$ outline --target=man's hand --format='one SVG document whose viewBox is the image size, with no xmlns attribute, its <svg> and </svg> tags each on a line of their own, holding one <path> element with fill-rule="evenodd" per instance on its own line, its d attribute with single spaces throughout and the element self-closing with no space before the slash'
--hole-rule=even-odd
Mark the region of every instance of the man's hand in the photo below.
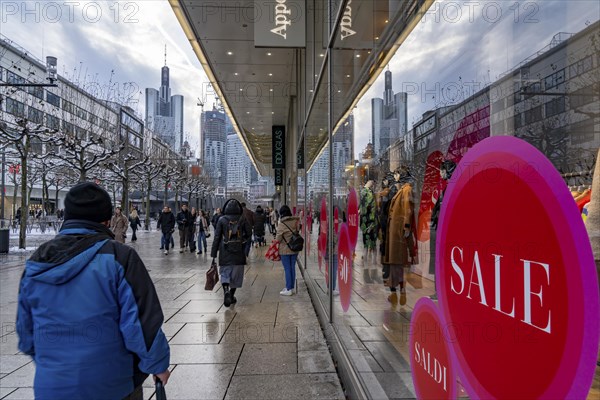
<svg viewBox="0 0 600 400">
<path fill-rule="evenodd" d="M 158 377 L 163 384 L 163 386 L 166 386 L 170 376 L 170 372 L 168 369 L 162 373 L 153 375 L 154 381 L 155 382 L 156 382 Z"/>
</svg>

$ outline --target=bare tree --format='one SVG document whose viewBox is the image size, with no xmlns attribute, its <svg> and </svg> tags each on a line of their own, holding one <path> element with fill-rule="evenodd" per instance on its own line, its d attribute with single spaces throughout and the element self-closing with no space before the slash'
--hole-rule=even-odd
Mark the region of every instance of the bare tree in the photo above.
<svg viewBox="0 0 600 400">
<path fill-rule="evenodd" d="M 95 168 L 101 166 L 119 154 L 125 145 L 116 146 L 111 148 L 105 146 L 105 141 L 100 137 L 92 137 L 87 140 L 83 140 L 79 139 L 75 136 L 62 132 L 57 132 L 53 135 L 52 142 L 59 151 L 52 154 L 55 158 L 62 160 L 79 174 L 79 182 L 87 181 L 89 172 Z"/>
<path fill-rule="evenodd" d="M 103 164 L 105 168 L 111 171 L 115 176 L 121 180 L 122 194 L 121 203 L 122 207 L 122 211 L 127 217 L 129 214 L 129 201 L 130 179 L 130 172 L 140 167 L 144 163 L 147 158 L 137 159 L 135 155 L 129 153 L 124 156 L 119 158 L 118 162 L 113 160 Z"/>
<path fill-rule="evenodd" d="M 145 220 L 145 229 L 148 230 L 150 225 L 150 197 L 154 180 L 162 174 L 166 167 L 164 163 L 159 163 L 146 156 L 143 160 L 137 167 L 133 169 L 133 174 L 138 177 L 141 181 L 145 183 L 146 195 L 145 207 L 146 211 Z"/>
<path fill-rule="evenodd" d="M 12 147 L 17 153 L 20 160 L 21 170 L 21 217 L 19 235 L 19 248 L 26 248 L 26 228 L 28 216 L 28 197 L 27 185 L 28 179 L 27 175 L 29 170 L 28 163 L 30 159 L 33 141 L 47 141 L 49 130 L 39 125 L 35 125 L 24 118 L 15 118 L 15 124 L 9 127 L 6 123 L 0 125 L 0 145 Z"/>
</svg>

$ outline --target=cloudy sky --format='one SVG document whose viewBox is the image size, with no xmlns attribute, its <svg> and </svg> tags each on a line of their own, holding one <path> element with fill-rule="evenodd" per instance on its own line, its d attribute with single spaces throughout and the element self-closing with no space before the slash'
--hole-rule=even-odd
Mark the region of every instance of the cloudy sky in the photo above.
<svg viewBox="0 0 600 400">
<path fill-rule="evenodd" d="M 167 1 L 160 0 L 126 1 L 89 1 L 67 2 L 0 0 L 0 34 L 14 41 L 38 58 L 53 55 L 59 58 L 59 73 L 83 85 L 95 84 L 107 88 L 110 82 L 117 90 L 104 94 L 114 100 L 125 100 L 142 116 L 144 112 L 144 88 L 160 86 L 160 69 L 164 64 L 164 49 L 167 45 L 167 63 L 170 68 L 172 94 L 185 95 L 185 133 L 193 148 L 198 145 L 200 108 L 195 100 L 205 94 L 207 79 Z M 408 114 L 409 128 L 426 110 L 462 100 L 549 43 L 557 32 L 576 33 L 600 18 L 600 2 L 593 0 L 567 0 L 503 1 L 442 1 L 436 3 L 407 39 L 389 64 L 393 77 L 393 92 L 408 91 Z M 370 138 L 370 98 L 383 96 L 383 73 L 358 104 L 355 114 L 355 153 L 362 151 Z M 213 103 L 208 97 L 207 107 Z"/>
</svg>

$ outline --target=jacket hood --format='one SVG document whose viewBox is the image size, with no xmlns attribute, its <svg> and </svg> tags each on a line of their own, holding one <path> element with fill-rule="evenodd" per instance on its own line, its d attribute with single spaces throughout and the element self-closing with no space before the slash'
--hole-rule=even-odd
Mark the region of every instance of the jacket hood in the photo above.
<svg viewBox="0 0 600 400">
<path fill-rule="evenodd" d="M 67 220 L 63 225 L 59 234 L 53 239 L 45 243 L 37 249 L 26 263 L 25 276 L 37 281 L 58 285 L 68 282 L 78 275 L 90 262 L 104 244 L 115 236 L 105 226 L 95 222 L 78 220 Z"/>
<path fill-rule="evenodd" d="M 226 215 L 241 215 L 243 211 L 241 205 L 238 200 L 234 199 L 229 199 L 225 204 L 223 207 L 223 214 Z"/>
</svg>

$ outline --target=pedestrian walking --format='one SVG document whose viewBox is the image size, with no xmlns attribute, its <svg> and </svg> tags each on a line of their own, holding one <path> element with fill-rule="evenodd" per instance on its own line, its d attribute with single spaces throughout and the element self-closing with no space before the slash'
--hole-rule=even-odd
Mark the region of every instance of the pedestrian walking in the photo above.
<svg viewBox="0 0 600 400">
<path fill-rule="evenodd" d="M 204 250 L 204 254 L 208 254 L 207 249 L 207 238 L 210 234 L 206 214 L 203 210 L 201 210 L 197 219 L 198 229 L 198 254 L 203 254 L 202 248 Z"/>
<path fill-rule="evenodd" d="M 246 265 L 245 244 L 249 241 L 252 234 L 252 229 L 245 218 L 243 218 L 243 212 L 241 204 L 236 199 L 230 199 L 225 204 L 223 208 L 223 214 L 218 221 L 211 250 L 211 256 L 214 260 L 218 254 L 219 258 L 220 279 L 223 287 L 224 295 L 224 304 L 226 308 L 237 302 L 235 295 L 237 288 L 241 288 L 243 284 L 244 272 L 244 266 Z"/>
<path fill-rule="evenodd" d="M 196 220 L 198 215 L 195 207 L 192 207 L 190 214 L 190 222 L 188 227 L 187 238 L 190 253 L 195 253 L 196 249 Z"/>
<path fill-rule="evenodd" d="M 280 219 L 276 231 L 276 240 L 280 242 L 279 252 L 281 257 L 281 261 L 284 269 L 286 286 L 279 294 L 286 296 L 291 296 L 295 287 L 296 277 L 296 262 L 298 253 L 290 249 L 287 243 L 289 243 L 294 232 L 298 232 L 299 228 L 299 217 L 292 215 L 291 209 L 287 205 L 283 205 L 279 211 Z"/>
<path fill-rule="evenodd" d="M 139 218 L 138 213 L 136 208 L 134 208 L 130 214 L 129 219 L 130 226 L 133 232 L 132 237 L 132 242 L 136 242 L 137 240 L 136 232 L 138 228 L 138 226 L 141 227 L 141 223 Z"/>
<path fill-rule="evenodd" d="M 180 243 L 180 253 L 183 253 L 187 247 L 188 242 L 189 226 L 192 222 L 190 213 L 188 209 L 187 204 L 183 204 L 181 209 L 176 218 L 177 225 L 179 233 Z"/>
<path fill-rule="evenodd" d="M 271 211 L 270 216 L 270 220 L 271 228 L 270 226 L 271 232 L 271 234 L 275 235 L 276 234 L 277 216 L 275 208 L 272 208 Z"/>
<path fill-rule="evenodd" d="M 142 384 L 151 373 L 164 384 L 168 383 L 170 356 L 169 345 L 161 328 L 164 318 L 156 290 L 143 262 L 134 249 L 112 240 L 115 236 L 109 229 L 112 211 L 111 199 L 106 191 L 91 181 L 73 186 L 66 195 L 64 222 L 57 236 L 39 247 L 27 262 L 20 282 L 16 328 L 19 339 L 19 350 L 33 358 L 36 367 L 33 387 L 35 399 L 143 399 Z"/>
<path fill-rule="evenodd" d="M 110 222 L 110 228 L 114 234 L 117 241 L 121 243 L 125 243 L 127 227 L 128 227 L 128 221 L 126 217 L 121 213 L 121 208 L 117 207 L 113 216 Z"/>
<path fill-rule="evenodd" d="M 256 209 L 254 216 L 254 229 L 255 245 L 256 247 L 266 245 L 265 234 L 265 222 L 266 218 L 263 209 L 259 204 Z"/>
<path fill-rule="evenodd" d="M 214 229 L 216 230 L 217 223 L 222 214 L 221 212 L 221 208 L 217 208 L 211 219 L 211 224 L 212 224 Z"/>
<path fill-rule="evenodd" d="M 161 229 L 162 234 L 161 241 L 161 245 L 160 249 L 163 250 L 164 248 L 164 254 L 168 256 L 169 250 L 169 245 L 172 244 L 172 235 L 174 231 L 175 225 L 175 218 L 169 207 L 165 206 L 162 213 L 159 215 L 157 223 L 157 229 Z"/>
<path fill-rule="evenodd" d="M 246 221 L 252 230 L 254 227 L 254 213 L 246 207 L 246 203 L 242 202 L 241 204 L 243 212 L 243 216 Z M 245 252 L 246 258 L 249 254 L 251 249 L 252 244 L 252 240 L 251 239 L 246 242 L 245 248 Z"/>
</svg>

